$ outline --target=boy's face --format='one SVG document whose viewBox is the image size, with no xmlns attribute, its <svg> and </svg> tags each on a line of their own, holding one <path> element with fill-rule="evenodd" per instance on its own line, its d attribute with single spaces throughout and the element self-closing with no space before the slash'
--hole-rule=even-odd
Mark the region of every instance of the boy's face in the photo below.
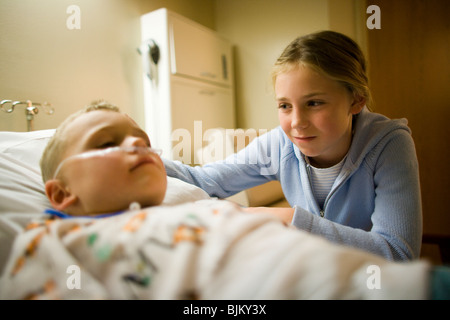
<svg viewBox="0 0 450 320">
<path fill-rule="evenodd" d="M 73 215 L 86 215 L 113 212 L 127 209 L 132 202 L 138 202 L 142 207 L 157 205 L 163 201 L 167 184 L 166 172 L 160 157 L 154 153 L 125 152 L 117 151 L 98 156 L 83 158 L 74 157 L 67 160 L 62 167 L 55 180 L 62 185 L 63 190 L 53 198 L 47 193 L 54 207 Z M 67 140 L 67 148 L 64 154 L 63 159 L 89 151 L 119 146 L 120 147 L 151 147 L 150 142 L 146 133 L 130 118 L 124 114 L 111 111 L 98 110 L 82 114 L 67 126 L 64 134 Z M 61 201 L 62 197 L 61 192 L 65 192 L 65 201 Z"/>
</svg>

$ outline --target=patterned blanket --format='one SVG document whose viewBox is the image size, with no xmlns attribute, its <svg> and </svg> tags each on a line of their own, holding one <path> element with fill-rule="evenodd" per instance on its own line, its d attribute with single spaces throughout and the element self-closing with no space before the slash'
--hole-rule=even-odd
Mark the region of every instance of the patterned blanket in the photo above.
<svg viewBox="0 0 450 320">
<path fill-rule="evenodd" d="M 0 299 L 392 299 L 421 299 L 427 297 L 428 266 L 425 262 L 393 263 L 364 252 L 334 245 L 320 238 L 294 229 L 267 215 L 243 213 L 231 202 L 217 200 L 209 200 L 173 206 L 162 206 L 137 210 L 106 218 L 78 218 L 62 219 L 52 216 L 32 221 L 16 239 L 10 257 L 0 280 Z"/>
</svg>

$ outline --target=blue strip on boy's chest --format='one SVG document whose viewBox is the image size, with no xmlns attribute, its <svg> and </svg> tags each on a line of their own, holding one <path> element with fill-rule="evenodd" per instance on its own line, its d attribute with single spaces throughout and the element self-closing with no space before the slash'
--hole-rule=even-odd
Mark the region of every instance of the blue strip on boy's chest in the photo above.
<svg viewBox="0 0 450 320">
<path fill-rule="evenodd" d="M 75 216 L 69 215 L 63 212 L 53 209 L 50 208 L 45 210 L 44 213 L 53 215 L 63 219 L 78 218 L 93 218 L 95 219 L 108 217 L 120 214 L 126 211 L 120 211 L 112 213 L 102 214 L 90 216 Z"/>
</svg>

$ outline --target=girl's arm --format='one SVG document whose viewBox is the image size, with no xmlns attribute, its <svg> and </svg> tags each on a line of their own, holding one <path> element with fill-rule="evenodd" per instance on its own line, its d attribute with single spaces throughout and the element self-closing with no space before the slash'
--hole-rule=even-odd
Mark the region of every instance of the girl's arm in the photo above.
<svg viewBox="0 0 450 320">
<path fill-rule="evenodd" d="M 285 207 L 250 207 L 248 208 L 242 208 L 241 210 L 248 213 L 263 213 L 272 215 L 280 219 L 280 220 L 286 224 L 290 225 L 291 224 L 294 213 L 295 210 L 293 208 Z"/>
</svg>

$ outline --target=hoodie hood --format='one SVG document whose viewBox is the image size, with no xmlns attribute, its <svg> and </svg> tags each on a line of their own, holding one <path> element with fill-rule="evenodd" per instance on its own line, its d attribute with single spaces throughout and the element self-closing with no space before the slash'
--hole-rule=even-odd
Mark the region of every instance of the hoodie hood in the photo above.
<svg viewBox="0 0 450 320">
<path fill-rule="evenodd" d="M 397 130 L 404 130 L 411 134 L 411 130 L 407 125 L 408 121 L 404 118 L 400 119 L 391 119 L 383 115 L 369 111 L 365 106 L 362 111 L 356 116 L 354 126 L 354 136 L 348 155 L 348 159 L 354 167 L 358 167 L 369 152 L 373 152 L 375 150 L 382 150 L 383 146 L 389 141 L 389 137 Z"/>
</svg>

